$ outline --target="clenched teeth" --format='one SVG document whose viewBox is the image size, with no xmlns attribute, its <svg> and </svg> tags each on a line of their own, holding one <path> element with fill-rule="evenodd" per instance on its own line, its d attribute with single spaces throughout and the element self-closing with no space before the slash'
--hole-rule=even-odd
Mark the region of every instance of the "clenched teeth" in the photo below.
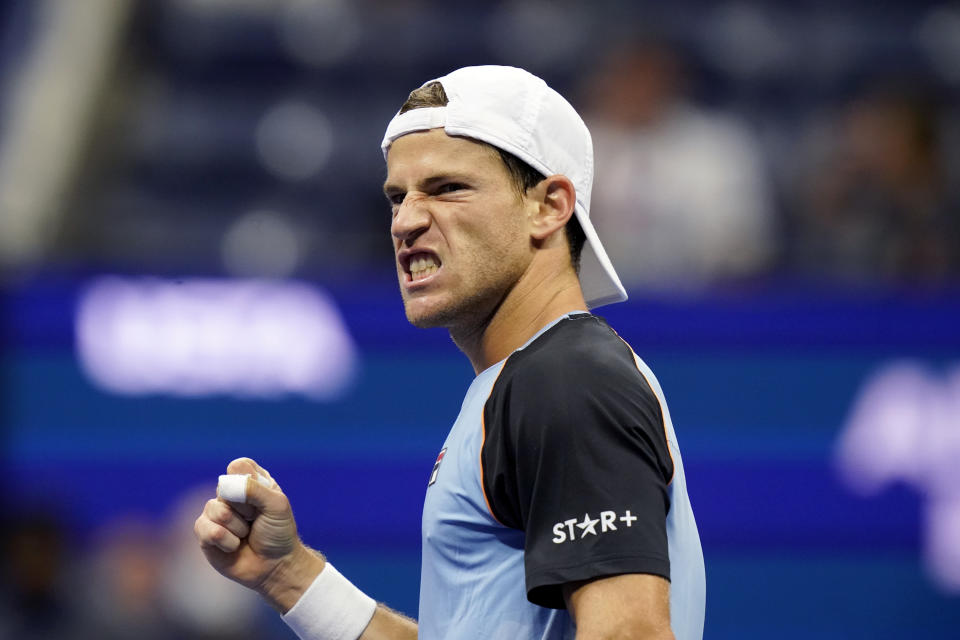
<svg viewBox="0 0 960 640">
<path fill-rule="evenodd" d="M 422 279 L 436 272 L 439 267 L 433 256 L 426 255 L 426 256 L 416 258 L 410 261 L 409 269 L 413 280 Z"/>
</svg>

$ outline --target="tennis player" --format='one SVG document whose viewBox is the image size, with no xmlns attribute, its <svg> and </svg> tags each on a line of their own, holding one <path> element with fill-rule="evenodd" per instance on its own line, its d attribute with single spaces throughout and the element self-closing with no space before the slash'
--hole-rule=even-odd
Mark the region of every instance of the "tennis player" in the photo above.
<svg viewBox="0 0 960 640">
<path fill-rule="evenodd" d="M 662 390 L 650 369 L 592 308 L 627 298 L 589 218 L 593 165 L 592 142 L 585 124 L 568 102 L 540 79 L 517 68 L 486 66 L 462 68 L 416 89 L 388 125 L 382 146 L 388 168 L 384 191 L 392 211 L 392 234 L 400 289 L 408 320 L 418 327 L 445 327 L 477 372 L 427 481 L 422 521 L 422 566 L 418 622 L 394 612 L 357 589 L 320 554 L 300 542 L 288 500 L 269 473 L 247 457 L 231 462 L 226 472 L 243 483 L 207 503 L 194 528 L 209 562 L 224 575 L 259 592 L 303 640 L 457 639 L 668 638 L 699 640 L 703 632 L 705 592 L 704 563 L 677 441 Z"/>
</svg>

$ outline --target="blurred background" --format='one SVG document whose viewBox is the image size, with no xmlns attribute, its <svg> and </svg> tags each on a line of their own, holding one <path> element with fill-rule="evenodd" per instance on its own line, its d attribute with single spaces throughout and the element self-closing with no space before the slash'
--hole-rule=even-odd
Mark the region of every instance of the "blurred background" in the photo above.
<svg viewBox="0 0 960 640">
<path fill-rule="evenodd" d="M 473 372 L 443 331 L 418 331 L 406 325 L 395 283 L 379 143 L 386 123 L 412 89 L 461 65 L 487 63 L 526 66 L 576 104 L 593 129 L 597 166 L 592 215 L 631 296 L 630 302 L 599 309 L 657 373 L 671 404 L 708 566 L 707 638 L 957 638 L 960 612 L 960 4 L 939 2 L 728 2 L 325 0 L 6 0 L 0 4 L 0 382 L 4 484 L 0 517 L 0 638 L 291 639 L 275 615 L 205 567 L 192 537 L 192 524 L 229 459 L 248 454 L 267 466 L 291 497 L 303 536 L 372 596 L 414 616 L 418 600 L 420 507 L 427 477 Z"/>
</svg>

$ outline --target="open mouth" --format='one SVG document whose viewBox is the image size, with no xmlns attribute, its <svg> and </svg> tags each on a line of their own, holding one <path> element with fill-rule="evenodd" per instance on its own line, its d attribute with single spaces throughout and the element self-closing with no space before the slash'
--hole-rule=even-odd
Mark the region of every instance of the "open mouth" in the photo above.
<svg viewBox="0 0 960 640">
<path fill-rule="evenodd" d="M 440 259 L 433 254 L 424 252 L 411 255 L 405 260 L 406 264 L 406 271 L 413 282 L 427 278 L 437 272 L 441 265 Z"/>
</svg>

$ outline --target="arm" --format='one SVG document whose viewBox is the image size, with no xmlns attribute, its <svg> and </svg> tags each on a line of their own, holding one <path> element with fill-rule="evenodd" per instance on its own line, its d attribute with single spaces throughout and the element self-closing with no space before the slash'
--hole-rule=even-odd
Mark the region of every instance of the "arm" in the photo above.
<svg viewBox="0 0 960 640">
<path fill-rule="evenodd" d="M 298 541 L 298 548 L 291 557 L 290 562 L 280 565 L 285 569 L 273 573 L 258 591 L 266 601 L 283 615 L 287 614 L 298 602 L 326 565 L 326 560 L 320 553 L 310 549 Z M 380 603 L 375 610 L 373 616 L 358 640 L 416 640 L 418 631 L 417 622 L 388 608 Z M 311 635 L 302 640 L 314 640 Z"/>
<path fill-rule="evenodd" d="M 525 566 L 527 597 L 532 603 L 551 608 L 570 608 L 564 597 L 564 586 L 607 576 L 633 574 L 671 576 L 667 523 L 673 467 L 658 399 L 636 367 L 632 352 L 593 317 L 580 317 L 560 326 L 551 337 L 560 349 L 521 353 L 527 360 L 515 357 L 514 365 L 525 369 L 512 377 L 509 359 L 485 407 L 485 425 L 497 425 L 486 432 L 481 457 L 485 497 L 494 517 L 503 525 L 525 531 Z"/>
<path fill-rule="evenodd" d="M 564 585 L 564 597 L 577 629 L 576 640 L 632 639 L 657 640 L 674 640 L 669 617 L 669 583 L 662 577 L 645 574 L 626 574 Z"/>
<path fill-rule="evenodd" d="M 416 640 L 418 635 L 417 622 L 380 604 L 368 626 L 359 640 Z"/>
<path fill-rule="evenodd" d="M 289 612 L 326 567 L 326 560 L 322 555 L 306 547 L 299 538 L 289 502 L 278 485 L 264 469 L 248 458 L 241 458 L 229 463 L 227 473 L 260 475 L 269 481 L 266 486 L 252 479 L 248 480 L 246 488 L 247 504 L 228 502 L 220 498 L 210 500 L 197 520 L 194 529 L 207 560 L 222 575 L 255 591 L 283 615 Z M 361 640 L 414 640 L 418 634 L 415 622 L 380 605 L 361 636 Z"/>
<path fill-rule="evenodd" d="M 297 603 L 326 565 L 326 560 L 323 555 L 307 547 L 297 539 L 297 547 L 285 562 L 281 563 L 278 570 L 274 571 L 257 591 L 268 603 L 284 616 Z M 418 631 L 417 622 L 379 603 L 370 622 L 358 640 L 416 640 Z"/>
</svg>

